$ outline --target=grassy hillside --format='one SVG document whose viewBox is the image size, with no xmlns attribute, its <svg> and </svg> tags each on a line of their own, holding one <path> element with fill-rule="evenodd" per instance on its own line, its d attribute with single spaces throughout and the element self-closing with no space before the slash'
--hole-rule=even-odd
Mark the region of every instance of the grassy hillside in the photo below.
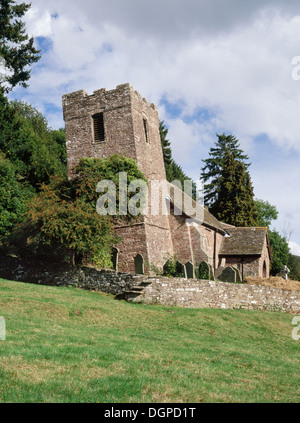
<svg viewBox="0 0 300 423">
<path fill-rule="evenodd" d="M 217 402 L 298 402 L 300 397 L 299 370 L 299 341 L 294 341 L 291 336 L 293 327 L 291 323 L 293 316 L 289 314 L 226 310 L 197 310 L 158 306 L 148 306 L 116 301 L 109 295 L 78 290 L 74 288 L 57 288 L 18 283 L 0 280 L 0 316 L 6 317 L 7 341 L 0 341 L 0 402 Z"/>
</svg>

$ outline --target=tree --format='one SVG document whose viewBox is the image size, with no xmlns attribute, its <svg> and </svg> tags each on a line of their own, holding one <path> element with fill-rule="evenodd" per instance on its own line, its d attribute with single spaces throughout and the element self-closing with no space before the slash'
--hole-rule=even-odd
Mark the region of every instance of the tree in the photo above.
<svg viewBox="0 0 300 423">
<path fill-rule="evenodd" d="M 278 210 L 277 212 L 276 206 L 271 205 L 268 201 L 266 201 L 259 199 L 255 199 L 255 204 L 258 215 L 258 222 L 259 226 L 264 227 L 270 227 L 272 221 L 277 219 L 278 217 Z"/>
<path fill-rule="evenodd" d="M 288 243 L 286 239 L 282 236 L 275 230 L 269 231 L 269 235 L 271 247 L 272 254 L 271 271 L 271 276 L 276 276 L 276 274 L 280 273 L 284 265 L 289 265 L 290 256 L 290 252 Z"/>
<path fill-rule="evenodd" d="M 5 241 L 14 227 L 22 221 L 25 210 L 26 202 L 32 195 L 32 191 L 30 186 L 22 184 L 19 182 L 16 172 L 16 168 L 5 158 L 4 154 L 0 151 L 0 246 Z"/>
<path fill-rule="evenodd" d="M 166 128 L 164 121 L 160 121 L 159 126 L 159 128 L 161 140 L 163 155 L 163 157 L 165 165 L 170 165 L 172 162 L 172 153 L 170 141 L 167 139 L 168 129 L 169 128 Z"/>
<path fill-rule="evenodd" d="M 184 172 L 181 167 L 176 163 L 172 157 L 172 153 L 170 141 L 167 138 L 168 130 L 165 125 L 162 120 L 159 127 L 162 147 L 164 163 L 166 172 L 166 177 L 167 181 L 171 183 L 176 180 L 180 182 L 183 189 L 184 189 L 184 181 L 192 181 L 192 197 L 196 200 L 197 193 L 197 189 L 196 185 Z"/>
<path fill-rule="evenodd" d="M 109 180 L 118 182 L 119 172 L 126 172 L 128 177 L 128 185 L 132 180 L 141 179 L 147 181 L 143 174 L 139 170 L 135 161 L 124 157 L 114 155 L 104 159 L 82 159 L 75 169 L 76 177 L 70 181 L 57 177 L 52 177 L 49 184 L 43 184 L 39 192 L 28 202 L 24 221 L 11 235 L 9 245 L 12 251 L 19 255 L 47 253 L 47 257 L 69 257 L 72 264 L 79 263 L 83 257 L 91 263 L 104 267 L 112 266 L 111 257 L 113 245 L 119 241 L 114 234 L 113 227 L 116 218 L 127 221 L 132 218 L 129 213 L 125 216 L 104 216 L 97 214 L 96 205 L 99 194 L 96 191 L 97 184 L 102 180 Z M 129 197 L 134 193 L 128 193 Z"/>
<path fill-rule="evenodd" d="M 49 183 L 51 176 L 58 175 L 67 177 L 65 140 L 64 131 L 53 131 L 41 113 L 26 103 L 18 102 L 9 102 L 5 95 L 0 91 L 0 189 L 1 193 L 0 204 L 1 215 L 0 220 L 0 245 L 4 242 L 17 223 L 23 222 L 22 214 L 25 210 L 25 202 L 37 192 L 41 183 Z"/>
<path fill-rule="evenodd" d="M 218 197 L 210 209 L 213 215 L 223 222 L 236 226 L 257 226 L 257 214 L 255 206 L 253 189 L 250 176 L 246 169 L 245 165 L 234 157 L 234 154 L 227 150 L 222 165 L 221 176 L 218 183 L 219 187 Z"/>
<path fill-rule="evenodd" d="M 289 258 L 288 266 L 291 272 L 289 276 L 292 279 L 300 281 L 300 257 L 291 254 L 290 253 Z"/>
<path fill-rule="evenodd" d="M 4 95 L 0 93 L 0 148 L 8 159 L 15 165 L 20 176 L 23 180 L 28 182 L 37 189 L 38 185 L 42 183 L 48 183 L 51 175 L 59 174 L 65 178 L 67 174 L 65 152 L 65 147 L 62 134 L 49 128 L 48 123 L 44 116 L 29 104 L 17 101 L 10 103 Z"/>
<path fill-rule="evenodd" d="M 249 159 L 239 147 L 238 139 L 232 135 L 226 136 L 224 132 L 221 136 L 217 134 L 218 140 L 215 144 L 215 147 L 210 148 L 209 157 L 208 159 L 203 160 L 204 164 L 201 173 L 201 178 L 204 183 L 204 202 L 210 209 L 218 198 L 223 167 L 227 151 L 231 154 L 235 160 L 244 164 L 246 171 L 250 165 L 249 163 L 244 163 Z"/>
<path fill-rule="evenodd" d="M 10 74 L 4 78 L 4 82 L 2 86 L 2 92 L 10 92 L 15 86 L 19 84 L 24 87 L 28 86 L 26 82 L 30 79 L 30 71 L 27 67 L 40 60 L 39 52 L 34 46 L 34 39 L 29 37 L 26 31 L 25 24 L 21 19 L 31 6 L 31 4 L 22 3 L 18 4 L 12 0 L 0 0 L 0 55 L 5 61 L 5 65 Z"/>
<path fill-rule="evenodd" d="M 271 275 L 274 276 L 282 270 L 284 265 L 288 266 L 291 272 L 289 277 L 296 280 L 300 278 L 300 274 L 296 257 L 292 255 L 290 249 L 286 235 L 281 235 L 275 230 L 270 230 L 270 226 L 272 221 L 277 219 L 278 215 L 278 212 L 275 206 L 272 205 L 267 201 L 256 199 L 255 203 L 259 218 L 259 225 L 268 228 L 270 242 L 272 255 L 273 258 L 271 264 Z"/>
<path fill-rule="evenodd" d="M 76 178 L 72 184 L 76 191 L 76 195 L 82 199 L 87 203 L 95 205 L 100 195 L 96 191 L 96 187 L 99 182 L 105 180 L 112 181 L 116 188 L 116 216 L 112 216 L 113 220 L 119 219 L 118 210 L 119 212 L 119 194 L 120 190 L 119 179 L 119 173 L 127 173 L 127 185 L 124 186 L 127 204 L 129 204 L 130 199 L 136 194 L 134 193 L 128 193 L 128 185 L 137 180 L 141 180 L 147 184 L 147 180 L 144 175 L 139 169 L 135 160 L 115 154 L 105 159 L 93 158 L 83 158 L 75 168 Z M 139 216 L 132 216 L 128 210 L 127 215 L 120 218 L 126 220 L 130 220 Z"/>
<path fill-rule="evenodd" d="M 69 254 L 71 264 L 75 265 L 77 261 L 84 256 L 88 257 L 90 261 L 100 266 L 106 267 L 110 263 L 110 259 L 112 246 L 116 241 L 110 221 L 106 218 L 98 215 L 94 209 L 87 203 L 77 198 L 73 201 L 66 201 L 60 198 L 53 185 L 43 185 L 40 194 L 33 199 L 28 206 L 27 219 L 26 223 L 31 225 L 31 233 L 34 232 L 39 244 L 49 245 L 54 247 L 57 245 L 63 246 L 66 254 Z"/>
</svg>

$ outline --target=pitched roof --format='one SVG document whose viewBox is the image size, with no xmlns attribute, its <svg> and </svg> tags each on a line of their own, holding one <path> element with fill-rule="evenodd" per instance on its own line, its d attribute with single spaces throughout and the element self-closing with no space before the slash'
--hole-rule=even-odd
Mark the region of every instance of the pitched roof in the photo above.
<svg viewBox="0 0 300 423">
<path fill-rule="evenodd" d="M 228 225 L 226 225 L 226 230 L 230 236 L 224 238 L 222 246 L 219 255 L 261 255 L 262 253 L 266 236 L 267 236 L 267 244 L 269 248 L 268 235 L 267 228 L 251 227 L 244 228 L 238 227 L 231 227 Z"/>
<path fill-rule="evenodd" d="M 217 230 L 223 234 L 227 231 L 224 230 L 223 224 L 216 219 L 208 210 L 199 203 L 194 200 L 180 189 L 174 185 L 167 182 L 168 187 L 170 195 L 170 199 L 173 205 L 179 209 L 187 216 L 197 221 L 201 224 L 203 224 Z"/>
</svg>

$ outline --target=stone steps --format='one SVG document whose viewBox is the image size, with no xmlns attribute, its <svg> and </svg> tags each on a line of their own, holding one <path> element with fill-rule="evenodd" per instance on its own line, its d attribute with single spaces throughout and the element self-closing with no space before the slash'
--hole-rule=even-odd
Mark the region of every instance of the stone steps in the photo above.
<svg viewBox="0 0 300 423">
<path fill-rule="evenodd" d="M 139 302 L 141 299 L 144 292 L 145 288 L 151 284 L 152 282 L 145 280 L 143 280 L 137 285 L 132 286 L 131 289 L 128 290 L 124 292 L 124 299 L 128 302 Z"/>
</svg>

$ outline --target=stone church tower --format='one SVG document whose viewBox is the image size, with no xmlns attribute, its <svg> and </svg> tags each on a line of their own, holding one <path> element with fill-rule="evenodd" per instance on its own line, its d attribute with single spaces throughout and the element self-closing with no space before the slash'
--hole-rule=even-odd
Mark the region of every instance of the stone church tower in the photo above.
<svg viewBox="0 0 300 423">
<path fill-rule="evenodd" d="M 129 84 L 118 85 L 114 90 L 99 89 L 89 96 L 83 89 L 63 96 L 63 108 L 66 131 L 66 142 L 69 178 L 72 178 L 74 168 L 82 157 L 95 157 L 104 158 L 114 154 L 124 155 L 129 158 L 135 159 L 140 169 L 149 181 L 165 181 L 166 177 L 159 130 L 159 119 L 157 107 L 145 99 Z M 163 263 L 167 254 L 173 254 L 173 249 L 168 216 L 144 216 L 142 222 L 129 226 L 115 227 L 117 234 L 124 239 L 118 248 L 118 270 L 135 272 L 137 265 L 134 261 L 137 255 L 144 267 L 148 262 L 156 266 Z"/>
<path fill-rule="evenodd" d="M 158 111 L 155 105 L 142 98 L 140 94 L 129 84 L 118 85 L 115 90 L 107 91 L 103 89 L 96 91 L 90 96 L 83 90 L 68 94 L 63 96 L 63 107 L 66 130 L 68 166 L 69 175 L 71 178 L 73 169 L 82 157 L 108 157 L 113 154 L 124 155 L 137 161 L 140 169 L 149 180 L 165 180 L 166 178 L 159 131 L 159 120 Z"/>
<path fill-rule="evenodd" d="M 117 153 L 136 160 L 139 168 L 149 181 L 159 181 L 168 184 L 170 195 L 158 193 L 160 213 L 149 213 L 136 223 L 115 226 L 116 235 L 122 238 L 121 243 L 116 247 L 114 256 L 115 268 L 121 271 L 141 274 L 149 271 L 152 265 L 161 269 L 169 256 L 176 254 L 180 265 L 189 277 L 194 277 L 199 264 L 203 262 L 210 266 L 213 272 L 232 266 L 239 270 L 242 275 L 269 276 L 270 247 L 266 228 L 237 228 L 221 223 L 198 203 L 194 202 L 192 208 L 184 207 L 181 215 L 161 213 L 162 205 L 168 203 L 173 211 L 177 208 L 178 198 L 182 199 L 184 195 L 180 189 L 179 196 L 174 195 L 178 190 L 166 181 L 166 177 L 159 128 L 159 119 L 157 107 L 146 100 L 129 84 L 118 85 L 114 90 L 99 89 L 89 96 L 83 89 L 63 96 L 63 108 L 66 131 L 66 142 L 69 178 L 74 176 L 74 168 L 82 157 L 93 157 L 105 158 Z M 192 209 L 196 210 L 201 219 L 195 220 Z M 155 202 L 151 200 L 151 205 Z"/>
</svg>

